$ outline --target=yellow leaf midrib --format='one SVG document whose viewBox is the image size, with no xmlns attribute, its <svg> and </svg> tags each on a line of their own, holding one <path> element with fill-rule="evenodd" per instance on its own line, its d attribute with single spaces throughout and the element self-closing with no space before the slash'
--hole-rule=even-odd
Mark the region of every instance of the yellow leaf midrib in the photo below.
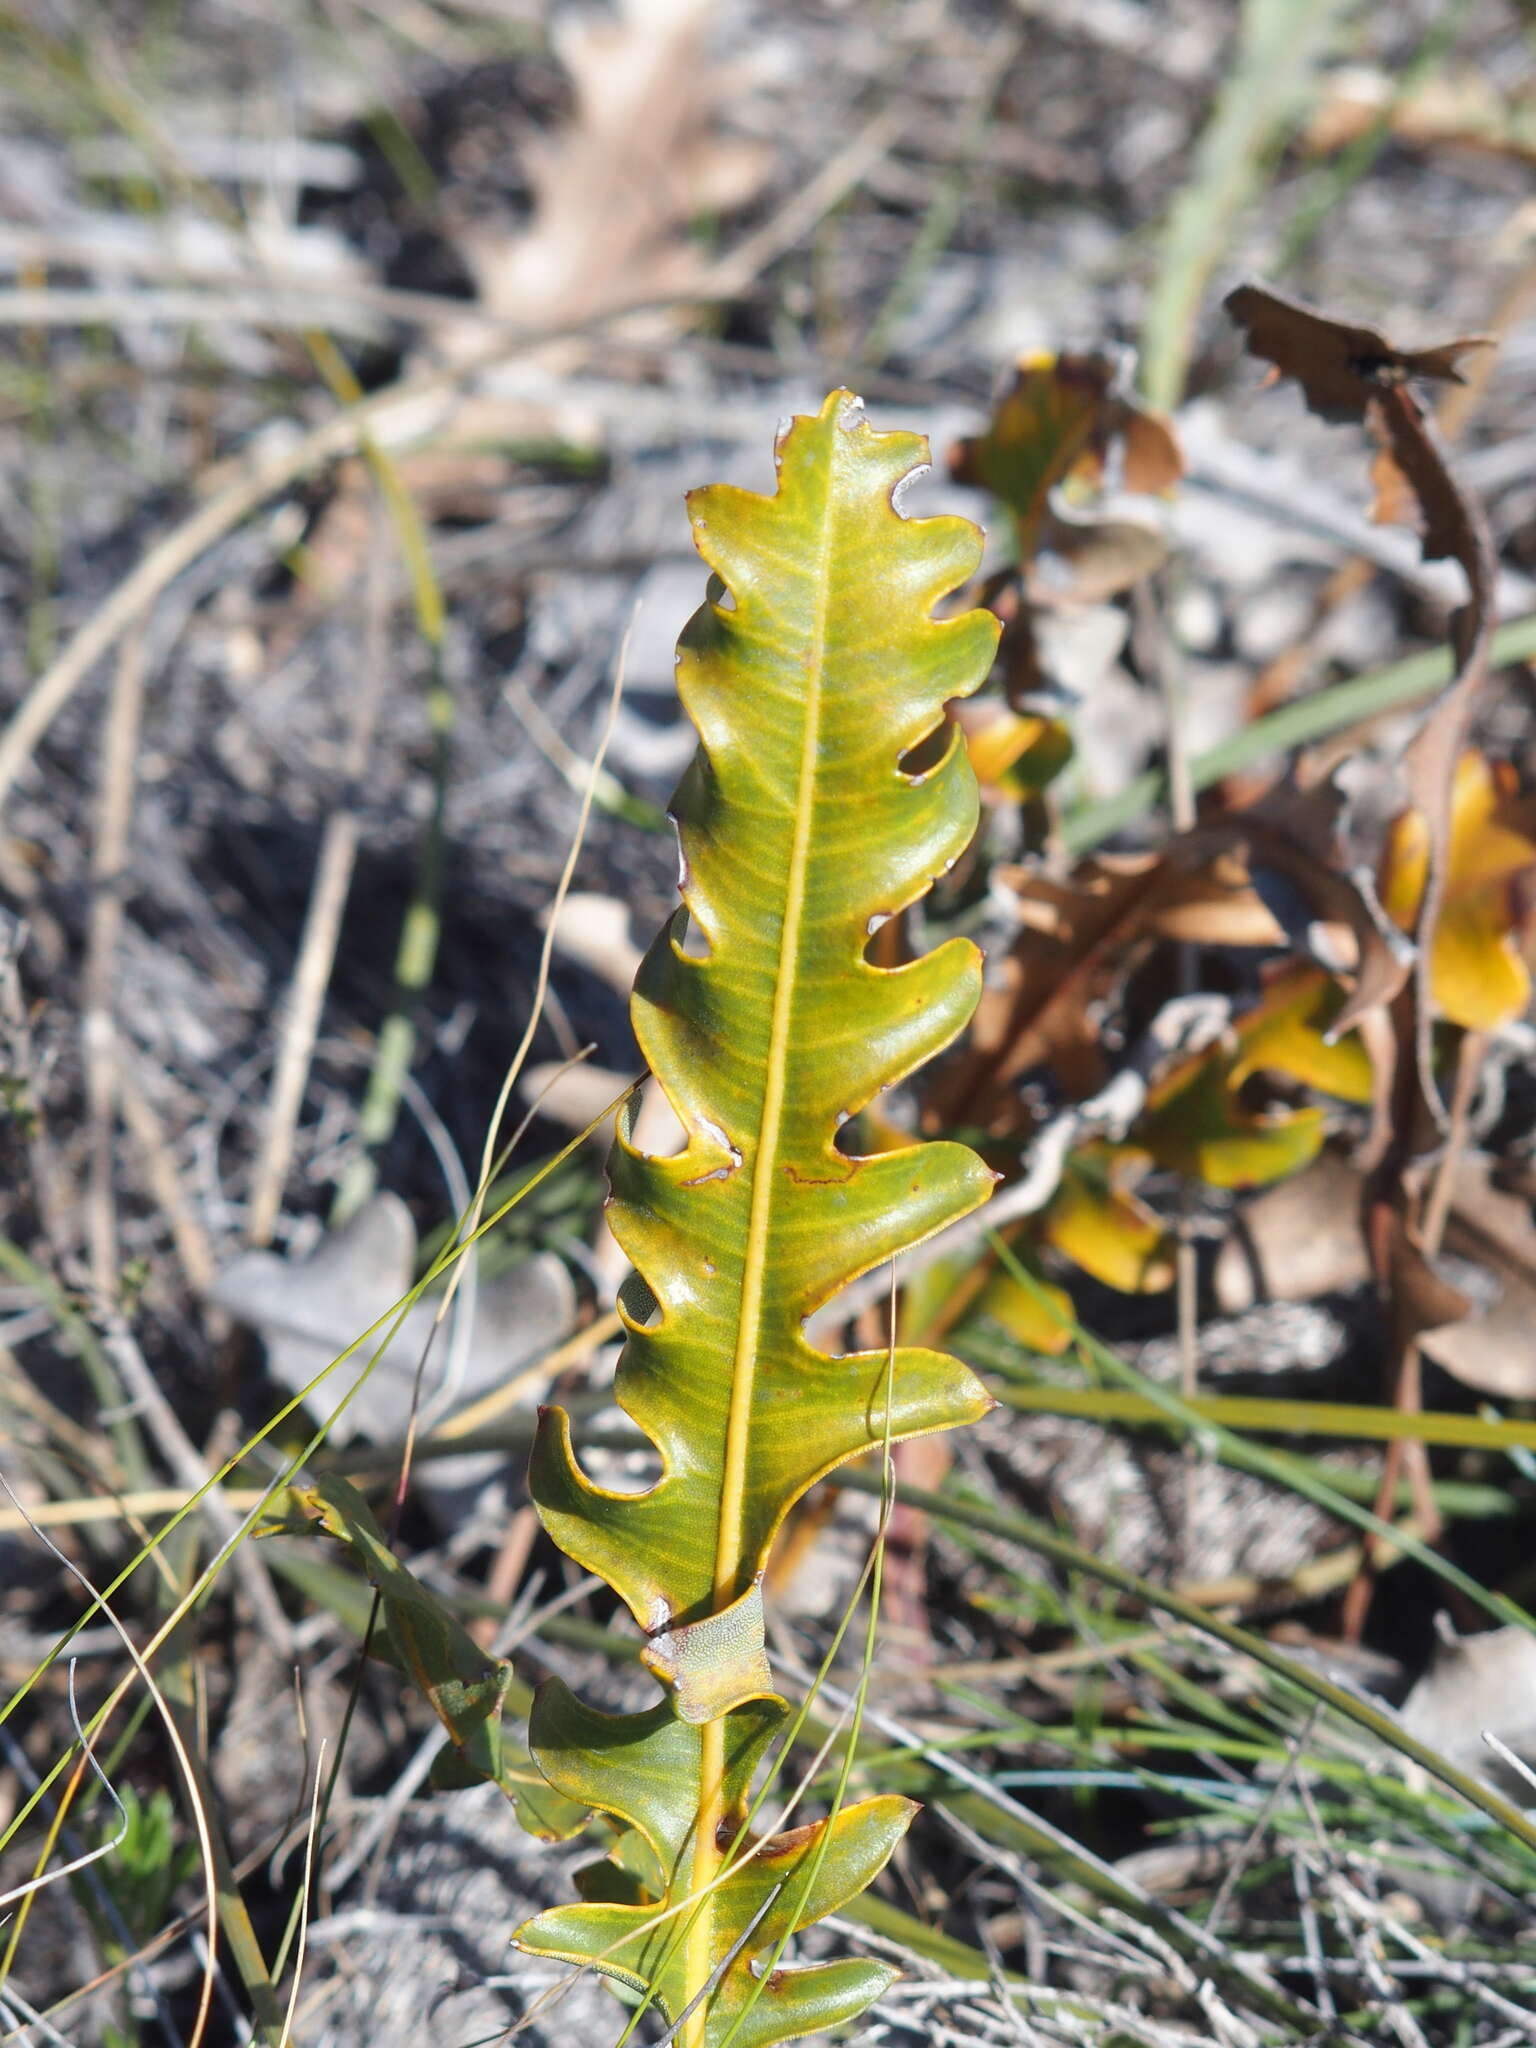
<svg viewBox="0 0 1536 2048">
<path fill-rule="evenodd" d="M 831 537 L 837 510 L 836 444 L 828 469 L 820 526 L 814 606 L 807 648 L 803 725 L 796 779 L 794 821 L 762 1089 L 758 1145 L 753 1159 L 751 1196 L 723 1461 L 713 1587 L 716 1609 L 737 1593 L 744 1546 L 743 1516 L 753 1402 L 775 1177 L 788 1072 L 790 1034 L 814 820 L 814 796 L 822 721 L 827 629 L 832 578 Z"/>
<path fill-rule="evenodd" d="M 743 1509 L 773 1189 L 786 1084 L 795 974 L 804 911 L 821 718 L 831 574 L 829 539 L 834 522 L 837 443 L 827 467 L 812 629 L 807 650 L 805 712 L 796 782 L 794 824 L 761 1097 L 760 1140 L 752 1161 L 752 1187 L 722 1470 L 713 1585 L 716 1611 L 736 1593 L 743 1551 Z M 692 1864 L 692 1891 L 701 1898 L 685 1933 L 685 1983 L 692 1997 L 707 1983 L 714 1959 L 714 1882 L 722 1857 L 719 1835 L 723 1816 L 725 1719 L 706 1722 L 701 1729 L 699 1797 Z M 682 2048 L 701 2048 L 708 2028 L 708 1999 L 684 2022 Z"/>
</svg>

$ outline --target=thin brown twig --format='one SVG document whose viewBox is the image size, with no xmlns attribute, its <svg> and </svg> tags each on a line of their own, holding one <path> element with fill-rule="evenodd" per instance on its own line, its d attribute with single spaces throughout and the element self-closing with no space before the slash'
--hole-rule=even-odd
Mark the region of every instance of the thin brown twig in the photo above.
<svg viewBox="0 0 1536 2048">
<path fill-rule="evenodd" d="M 106 1317 L 102 1341 L 136 1410 L 164 1459 L 190 1494 L 204 1492 L 201 1504 L 220 1539 L 226 1543 L 238 1533 L 238 1518 L 217 1486 L 209 1486 L 210 1472 L 167 1396 L 163 1392 L 121 1312 L 113 1311 Z M 239 1542 L 232 1557 L 232 1567 L 273 1650 L 279 1657 L 291 1654 L 293 1634 L 262 1557 L 249 1543 Z"/>
<path fill-rule="evenodd" d="M 1469 1118 L 1486 1040 L 1484 1033 L 1468 1033 L 1459 1041 L 1447 1140 L 1424 1208 L 1419 1240 L 1426 1255 L 1432 1258 L 1439 1249 L 1453 1197 L 1456 1170 L 1466 1147 Z M 1444 1523 L 1434 1496 L 1428 1446 L 1418 1439 L 1393 1438 L 1386 1448 L 1374 1511 L 1379 1519 L 1389 1519 L 1400 1480 L 1407 1479 L 1415 1517 L 1431 1542 L 1437 1541 Z M 1395 1381 L 1395 1404 L 1402 1412 L 1416 1413 L 1422 1405 L 1422 1354 L 1416 1337 L 1406 1344 Z M 1348 1628 L 1362 1627 L 1374 1579 L 1383 1561 L 1380 1539 L 1371 1538 L 1365 1548 L 1366 1561 L 1359 1579 L 1351 1586 L 1344 1613 Z"/>
<path fill-rule="evenodd" d="M 124 923 L 124 895 L 134 802 L 146 672 L 145 638 L 141 628 L 128 632 L 121 645 L 101 746 L 96 832 L 90 868 L 93 891 L 89 914 L 81 1020 L 85 1088 L 90 1135 L 90 1159 L 87 1204 L 87 1247 L 92 1283 L 103 1302 L 115 1299 L 120 1281 L 113 1167 L 118 1059 L 114 996 L 115 958 Z"/>
<path fill-rule="evenodd" d="M 164 1214 L 187 1281 L 196 1295 L 206 1295 L 216 1277 L 217 1265 L 206 1231 L 184 1187 L 159 1115 L 144 1092 L 131 1065 L 120 1061 L 116 1073 L 117 1103 L 127 1129 L 139 1149 L 146 1183 Z"/>
<path fill-rule="evenodd" d="M 355 691 L 341 765 L 343 796 L 326 818 L 287 1004 L 249 1206 L 246 1241 L 257 1248 L 269 1243 L 279 1213 L 294 1140 L 363 830 L 356 789 L 365 773 L 389 672 L 387 551 L 384 546 L 379 503 L 376 498 L 374 544 L 369 553 L 362 673 Z"/>
</svg>

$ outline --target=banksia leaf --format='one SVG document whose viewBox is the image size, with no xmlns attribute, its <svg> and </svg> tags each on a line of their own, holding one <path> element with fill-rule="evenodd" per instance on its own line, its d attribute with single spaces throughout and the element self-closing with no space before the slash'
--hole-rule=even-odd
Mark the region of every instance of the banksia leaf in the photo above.
<svg viewBox="0 0 1536 2048">
<path fill-rule="evenodd" d="M 980 994 L 980 958 L 968 941 L 953 941 L 895 971 L 869 966 L 865 948 L 879 924 L 917 899 L 965 846 L 976 822 L 975 783 L 956 735 L 926 772 L 904 773 L 900 759 L 937 726 L 945 700 L 974 688 L 991 653 L 995 627 L 981 612 L 940 624 L 929 613 L 977 562 L 975 530 L 959 519 L 902 520 L 889 500 L 923 452 L 915 436 L 873 433 L 842 392 L 780 443 L 780 490 L 769 499 L 721 485 L 692 496 L 695 540 L 731 596 L 696 615 L 679 651 L 679 689 L 704 743 L 675 799 L 687 907 L 706 954 L 691 958 L 676 920 L 650 949 L 637 978 L 632 1014 L 642 1049 L 689 1135 L 678 1156 L 648 1158 L 621 1136 L 612 1154 L 610 1224 L 656 1304 L 647 1323 L 632 1312 L 617 1396 L 662 1454 L 662 1479 L 640 1497 L 594 1487 L 576 1467 L 561 1411 L 544 1415 L 530 1477 L 542 1521 L 562 1547 L 619 1592 L 653 1638 L 652 1668 L 679 1679 L 690 1712 L 695 1664 L 716 1674 L 733 1653 L 743 1676 L 709 1702 L 705 1718 L 764 1688 L 751 1661 L 761 1626 L 749 1611 L 768 1548 L 789 1506 L 829 1469 L 879 1443 L 885 1431 L 887 1353 L 829 1359 L 806 1340 L 804 1321 L 849 1281 L 982 1202 L 992 1176 L 966 1147 L 934 1142 L 855 1160 L 835 1144 L 842 1123 L 958 1033 Z M 975 1419 L 989 1400 L 965 1368 L 938 1353 L 897 1351 L 890 1378 L 890 1436 L 897 1438 Z"/>
<path fill-rule="evenodd" d="M 678 686 L 703 743 L 675 798 L 685 906 L 645 956 L 631 1008 L 640 1045 L 687 1133 L 675 1157 L 647 1157 L 621 1131 L 610 1162 L 612 1230 L 636 1266 L 616 1398 L 658 1449 L 662 1476 L 642 1495 L 606 1491 L 579 1469 L 563 1412 L 545 1411 L 534 1446 L 529 1483 L 544 1526 L 567 1552 L 614 1587 L 649 1634 L 646 1661 L 670 1691 L 654 1715 L 605 1724 L 553 1695 L 532 1736 L 536 1759 L 562 1793 L 628 1820 L 658 1858 L 657 1889 L 640 1918 L 669 1915 L 656 1942 L 597 1901 L 530 1922 L 519 1942 L 657 1986 L 688 2047 L 783 2040 L 863 2007 L 881 1979 L 871 1965 L 842 1965 L 792 2010 L 789 1971 L 754 1977 L 750 1960 L 869 1881 L 898 1837 L 908 1810 L 880 1800 L 768 1843 L 732 1867 L 732 1812 L 743 1795 L 729 1758 L 754 1752 L 747 1732 L 778 1721 L 764 1646 L 760 1583 L 770 1546 L 791 1505 L 832 1467 L 883 1442 L 976 1419 L 991 1401 L 957 1361 L 915 1346 L 829 1357 L 806 1338 L 806 1321 L 847 1283 L 983 1202 L 993 1176 L 965 1146 L 923 1142 L 862 1159 L 838 1149 L 838 1130 L 874 1096 L 952 1040 L 980 994 L 980 956 L 960 939 L 893 970 L 865 957 L 878 925 L 916 901 L 964 849 L 977 821 L 976 785 L 957 732 L 921 771 L 903 761 L 988 671 L 997 625 L 983 612 L 937 622 L 932 610 L 976 568 L 980 536 L 962 519 L 904 520 L 892 493 L 927 453 L 917 436 L 875 433 L 841 391 L 781 439 L 774 496 L 716 485 L 689 501 L 696 543 L 724 587 L 684 632 Z"/>
<path fill-rule="evenodd" d="M 575 1963 L 591 1962 L 636 1989 L 653 1992 L 668 2015 L 681 2015 L 713 1972 L 702 1970 L 689 1936 L 706 1935 L 702 1959 L 717 1967 L 748 1929 L 752 1952 L 773 1951 L 787 1935 L 838 1909 L 867 1886 L 892 1853 L 916 1808 L 908 1799 L 886 1794 L 846 1808 L 829 1821 L 787 1831 L 759 1844 L 744 1838 L 725 1859 L 717 1889 L 697 1906 L 687 1903 L 694 1844 L 695 1807 L 678 1789 L 699 1787 L 707 1730 L 678 1718 L 670 1701 L 639 1714 L 614 1716 L 593 1712 L 555 1680 L 540 1691 L 530 1726 L 534 1752 L 558 1792 L 609 1811 L 642 1838 L 655 1870 L 637 1875 L 635 1855 L 587 1874 L 588 1902 L 546 1911 L 518 1931 L 520 1947 Z M 714 2045 L 733 2033 L 732 2048 L 764 2048 L 853 2018 L 885 1990 L 897 1972 L 860 1958 L 775 1970 L 760 1978 L 735 1958 L 714 1987 L 698 2038 Z M 723 1763 L 716 1828 L 727 1851 L 737 1844 L 747 1813 L 751 1778 L 788 1711 L 781 1699 L 755 1699 L 716 1723 Z"/>
<path fill-rule="evenodd" d="M 413 1679 L 438 1716 L 452 1745 L 434 1764 L 433 1783 L 444 1790 L 490 1780 L 511 1798 L 524 1829 L 543 1840 L 562 1840 L 580 1830 L 591 1808 L 566 1801 L 534 1767 L 525 1745 L 505 1728 L 504 1703 L 513 1676 L 510 1664 L 483 1651 L 455 1615 L 394 1556 L 366 1500 L 340 1475 L 322 1475 L 312 1486 L 292 1486 L 288 1498 L 297 1519 L 262 1533 L 279 1533 L 298 1528 L 317 1529 L 340 1543 L 361 1567 L 378 1594 L 385 1641 L 394 1661 Z"/>
<path fill-rule="evenodd" d="M 1021 560 L 1028 562 L 1046 538 L 1052 490 L 1074 478 L 1097 484 L 1112 444 L 1121 444 L 1126 490 L 1155 493 L 1175 486 L 1183 472 L 1183 461 L 1169 421 L 1136 405 L 1119 387 L 1116 364 L 1109 356 L 1038 353 L 1021 357 L 1009 387 L 999 398 L 984 434 L 957 442 L 949 463 L 956 480 L 992 492 L 1014 517 Z"/>
</svg>

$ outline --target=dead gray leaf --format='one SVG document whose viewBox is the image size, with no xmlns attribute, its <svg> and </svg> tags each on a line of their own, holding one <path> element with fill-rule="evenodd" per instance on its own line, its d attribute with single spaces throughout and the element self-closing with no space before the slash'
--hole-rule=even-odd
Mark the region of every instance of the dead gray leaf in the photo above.
<svg viewBox="0 0 1536 2048">
<path fill-rule="evenodd" d="M 572 891 L 566 895 L 553 919 L 555 948 L 561 955 L 592 971 L 625 998 L 629 995 L 642 955 L 630 936 L 629 912 L 618 900 L 595 892 Z M 547 927 L 551 919 L 547 910 L 541 920 Z M 689 731 L 690 747 L 696 737 Z"/>
<path fill-rule="evenodd" d="M 1367 1282 L 1369 1270 L 1359 1226 L 1361 1174 L 1339 1154 L 1325 1150 L 1306 1171 L 1273 1185 L 1243 1207 L 1241 1233 L 1233 1232 L 1218 1254 L 1213 1275 L 1215 1296 L 1224 1313 L 1239 1313 L 1261 1300 L 1307 1300 L 1327 1293 L 1349 1291 Z"/>
<path fill-rule="evenodd" d="M 268 1251 L 245 1251 L 221 1271 L 210 1298 L 261 1336 L 272 1377 L 291 1392 L 298 1392 L 409 1291 L 414 1279 L 417 1234 L 408 1209 L 396 1195 L 378 1194 L 343 1227 L 327 1234 L 309 1257 L 294 1260 Z M 429 1422 L 491 1389 L 559 1343 L 573 1328 L 577 1298 L 564 1262 L 546 1252 L 475 1288 L 465 1276 L 450 1319 L 433 1344 L 422 1379 L 420 1416 Z M 331 1422 L 331 1441 L 341 1444 L 358 1437 L 385 1442 L 402 1434 L 408 1421 L 416 1372 L 430 1337 L 438 1304 L 434 1295 L 410 1309 L 353 1402 L 339 1406 L 368 1364 L 379 1339 L 367 1342 L 307 1397 L 312 1413 Z"/>
<path fill-rule="evenodd" d="M 1464 1770 L 1492 1781 L 1523 1806 L 1536 1805 L 1536 1786 L 1502 1763 L 1482 1738 L 1485 1730 L 1493 1734 L 1518 1756 L 1536 1762 L 1536 1635 L 1513 1625 L 1459 1637 L 1442 1616 L 1439 1643 L 1430 1670 L 1415 1684 L 1400 1713 L 1406 1731 Z"/>
<path fill-rule="evenodd" d="M 760 186 L 770 161 L 763 146 L 717 132 L 716 117 L 721 102 L 742 85 L 741 76 L 710 62 L 707 49 L 716 15 L 710 0 L 625 0 L 611 13 L 567 14 L 555 27 L 554 42 L 571 78 L 574 103 L 572 121 L 549 137 L 529 141 L 523 154 L 534 203 L 532 223 L 518 235 L 468 228 L 460 242 L 486 308 L 509 319 L 553 324 L 583 320 L 609 307 L 686 292 L 704 268 L 700 245 L 686 230 L 695 219 L 740 207 Z"/>
</svg>

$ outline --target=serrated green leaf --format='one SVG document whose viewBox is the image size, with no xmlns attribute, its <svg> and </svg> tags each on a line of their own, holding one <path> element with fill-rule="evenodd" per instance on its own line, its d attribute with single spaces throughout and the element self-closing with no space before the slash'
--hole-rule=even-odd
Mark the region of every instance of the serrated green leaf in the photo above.
<svg viewBox="0 0 1536 2048">
<path fill-rule="evenodd" d="M 753 1974 L 749 1962 L 869 1883 L 908 1823 L 905 1801 L 870 1800 L 731 1860 L 753 1768 L 786 1710 L 771 1691 L 760 1589 L 769 1548 L 789 1509 L 824 1473 L 883 1442 L 974 1420 L 991 1405 L 983 1386 L 957 1361 L 914 1345 L 831 1357 L 808 1341 L 806 1321 L 848 1283 L 986 1200 L 993 1175 L 964 1145 L 910 1143 L 868 1158 L 838 1149 L 838 1131 L 879 1093 L 950 1041 L 972 1014 L 980 989 L 980 955 L 961 939 L 894 970 L 867 959 L 872 934 L 954 863 L 976 827 L 977 787 L 957 731 L 921 771 L 903 762 L 988 671 L 998 627 L 986 613 L 937 622 L 933 609 L 977 567 L 980 536 L 962 519 L 904 520 L 892 495 L 927 453 L 917 436 L 875 433 L 840 391 L 780 441 L 778 491 L 769 498 L 718 485 L 689 500 L 696 542 L 718 580 L 679 647 L 678 686 L 703 743 L 675 798 L 685 906 L 645 956 L 631 1009 L 638 1038 L 687 1135 L 675 1157 L 645 1156 L 623 1124 L 610 1161 L 612 1230 L 637 1270 L 620 1303 L 629 1334 L 615 1394 L 661 1455 L 661 1478 L 641 1495 L 597 1487 L 577 1466 L 564 1413 L 546 1410 L 533 1446 L 529 1485 L 545 1527 L 566 1552 L 612 1585 L 648 1633 L 646 1660 L 670 1691 L 651 1713 L 609 1720 L 551 1689 L 535 1708 L 534 1755 L 557 1792 L 612 1814 L 650 1845 L 659 1874 L 656 1897 L 640 1899 L 642 1858 L 584 1881 L 588 1901 L 542 1915 L 518 1933 L 523 1947 L 592 1964 L 655 1995 L 690 2048 L 761 2048 L 850 2018 L 883 1989 L 890 1972 L 862 1960 Z"/>
<path fill-rule="evenodd" d="M 490 1780 L 511 1798 L 527 1831 L 549 1841 L 565 1839 L 583 1825 L 589 1810 L 561 1799 L 503 1729 L 503 1707 L 512 1667 L 482 1650 L 454 1614 L 393 1555 L 367 1501 L 346 1479 L 324 1474 L 313 1485 L 291 1487 L 288 1497 L 302 1519 L 340 1542 L 360 1565 L 378 1593 L 390 1650 L 433 1707 L 452 1743 L 452 1757 L 434 1775 L 443 1788 Z"/>
<path fill-rule="evenodd" d="M 708 955 L 688 955 L 675 920 L 646 955 L 632 1010 L 642 1048 L 689 1135 L 677 1157 L 647 1158 L 622 1134 L 612 1154 L 610 1224 L 659 1306 L 645 1328 L 631 1315 L 617 1398 L 662 1453 L 662 1479 L 639 1497 L 595 1487 L 576 1466 L 562 1413 L 547 1412 L 535 1442 L 529 1481 L 544 1524 L 562 1548 L 615 1587 L 653 1638 L 652 1667 L 681 1684 L 680 1710 L 709 1717 L 767 1687 L 753 1591 L 786 1510 L 823 1474 L 886 1435 L 887 1353 L 828 1358 L 805 1339 L 804 1321 L 848 1282 L 984 1201 L 992 1176 L 965 1146 L 937 1142 L 851 1159 L 834 1142 L 844 1121 L 959 1032 L 980 994 L 980 955 L 960 939 L 893 971 L 869 966 L 865 949 L 877 924 L 917 899 L 965 846 L 977 819 L 976 786 L 957 735 L 922 776 L 903 772 L 900 759 L 938 725 L 945 701 L 974 689 L 987 670 L 997 628 L 980 612 L 939 624 L 929 615 L 979 560 L 977 533 L 961 519 L 902 520 L 890 495 L 927 452 L 917 436 L 875 433 L 837 392 L 815 419 L 798 420 L 779 446 L 780 489 L 770 498 L 719 485 L 691 497 L 696 542 L 734 602 L 706 604 L 683 636 L 678 686 L 704 743 L 675 800 L 687 908 Z M 894 1439 L 975 1419 L 989 1399 L 966 1368 L 938 1353 L 902 1348 L 889 1363 L 889 1435 Z M 692 1671 L 713 1674 L 702 1700 Z"/>
<path fill-rule="evenodd" d="M 636 1855 L 584 1872 L 584 1903 L 549 1910 L 519 1928 L 515 1942 L 525 1951 L 599 1969 L 638 1990 L 653 1991 L 669 2016 L 678 2017 L 700 1986 L 725 1965 L 710 1995 L 699 2048 L 766 2048 L 854 2017 L 885 1989 L 896 1972 L 863 1959 L 775 1969 L 761 1982 L 749 1966 L 752 1959 L 861 1892 L 887 1860 L 917 1808 L 906 1799 L 886 1794 L 846 1808 L 831 1818 L 754 1843 L 740 1838 L 753 1774 L 788 1712 L 780 1699 L 754 1699 L 721 1722 L 723 1771 L 715 1828 L 735 1857 L 705 1901 L 690 1896 L 698 1810 L 677 1799 L 678 1785 L 698 1785 L 704 1764 L 705 1730 L 680 1718 L 666 1700 L 644 1713 L 610 1717 L 586 1707 L 557 1680 L 538 1694 L 529 1729 L 535 1758 L 553 1786 L 572 1801 L 599 1806 L 641 1837 L 664 1881 L 654 1893 L 645 1887 Z M 709 1971 L 699 1978 L 687 1921 L 707 1924 Z"/>
</svg>

